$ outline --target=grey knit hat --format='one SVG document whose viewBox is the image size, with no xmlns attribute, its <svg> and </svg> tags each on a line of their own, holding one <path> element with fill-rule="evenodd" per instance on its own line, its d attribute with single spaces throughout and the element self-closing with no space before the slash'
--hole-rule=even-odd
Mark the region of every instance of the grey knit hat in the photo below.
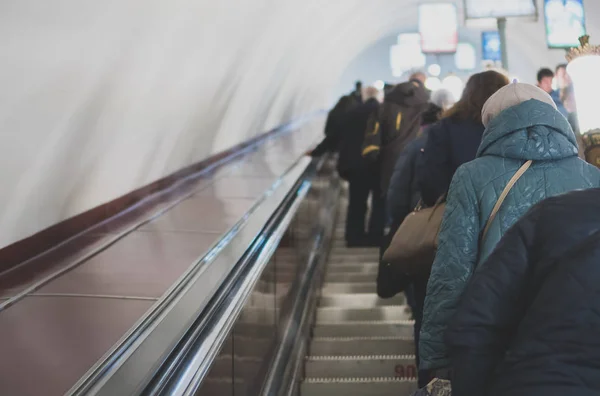
<svg viewBox="0 0 600 396">
<path fill-rule="evenodd" d="M 535 99 L 548 104 L 557 109 L 557 107 L 550 95 L 541 89 L 533 85 L 524 83 L 512 83 L 500 89 L 489 98 L 485 103 L 482 109 L 482 121 L 485 127 L 499 114 L 503 111 L 511 107 L 531 99 Z"/>
</svg>

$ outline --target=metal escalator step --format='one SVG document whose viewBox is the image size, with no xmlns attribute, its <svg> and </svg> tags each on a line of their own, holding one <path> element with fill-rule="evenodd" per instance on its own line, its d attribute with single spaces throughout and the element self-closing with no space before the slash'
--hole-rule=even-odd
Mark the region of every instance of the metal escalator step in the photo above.
<svg viewBox="0 0 600 396">
<path fill-rule="evenodd" d="M 355 264 L 378 263 L 378 255 L 330 255 L 328 258 L 328 267 L 333 267 L 342 264 Z"/>
<path fill-rule="evenodd" d="M 322 294 L 325 295 L 329 294 L 346 293 L 376 293 L 377 286 L 375 282 L 371 281 L 371 282 L 360 283 L 356 282 L 344 283 L 345 282 L 324 283 L 322 289 Z"/>
<path fill-rule="evenodd" d="M 376 247 L 348 247 L 340 245 L 338 241 L 335 241 L 330 251 L 330 255 L 351 255 L 355 254 L 364 255 L 373 255 L 378 256 L 380 248 Z"/>
<path fill-rule="evenodd" d="M 306 357 L 305 372 L 306 377 L 322 377 L 333 378 L 356 377 L 396 377 L 415 378 L 417 373 L 414 355 L 365 355 L 361 356 L 310 356 Z"/>
<path fill-rule="evenodd" d="M 377 274 L 378 268 L 378 264 L 374 262 L 354 263 L 344 263 L 346 262 L 336 265 L 328 266 L 327 271 L 328 274 L 343 273 L 350 273 L 373 274 Z"/>
<path fill-rule="evenodd" d="M 376 274 L 371 274 L 349 273 L 326 273 L 325 278 L 325 282 L 341 282 L 345 283 L 352 282 L 357 282 L 362 283 L 371 282 L 376 283 Z"/>
<path fill-rule="evenodd" d="M 317 308 L 317 312 L 316 321 L 317 325 L 327 323 L 338 323 L 348 321 L 393 321 L 408 320 L 410 317 L 407 311 L 407 306 L 403 305 L 396 306 L 383 306 L 367 308 L 324 307 Z"/>
<path fill-rule="evenodd" d="M 357 308 L 371 308 L 371 307 L 403 305 L 405 303 L 405 299 L 404 295 L 398 295 L 392 298 L 386 299 L 381 299 L 374 293 L 356 293 L 354 294 L 345 293 L 333 294 L 322 295 L 319 301 L 319 307 L 332 307 Z"/>
<path fill-rule="evenodd" d="M 389 377 L 385 378 L 309 378 L 304 381 L 301 386 L 301 396 L 372 396 L 408 396 L 417 390 L 417 384 L 415 379 L 409 379 Z"/>
<path fill-rule="evenodd" d="M 339 252 L 331 251 L 328 257 L 330 262 L 339 262 L 343 260 L 358 262 L 376 262 L 379 258 L 379 251 L 367 252 L 355 252 L 344 250 Z"/>
<path fill-rule="evenodd" d="M 402 321 L 352 321 L 337 323 L 328 323 L 318 324 L 312 328 L 314 337 L 350 337 L 371 336 L 375 337 L 380 336 L 394 336 L 409 337 L 414 335 L 414 321 L 408 320 Z"/>
<path fill-rule="evenodd" d="M 310 352 L 311 356 L 326 356 L 330 355 L 339 356 L 384 355 L 387 354 L 400 355 L 411 354 L 415 353 L 415 347 L 413 337 L 404 337 L 392 336 L 390 337 L 316 337 L 311 341 L 310 348 Z"/>
</svg>

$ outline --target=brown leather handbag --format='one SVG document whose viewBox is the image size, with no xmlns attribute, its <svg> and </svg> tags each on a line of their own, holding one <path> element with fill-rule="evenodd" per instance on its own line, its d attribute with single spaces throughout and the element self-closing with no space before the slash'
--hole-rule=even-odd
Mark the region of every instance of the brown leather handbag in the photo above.
<svg viewBox="0 0 600 396">
<path fill-rule="evenodd" d="M 438 236 L 444 213 L 445 205 L 443 195 L 433 207 L 423 208 L 419 204 L 414 211 L 407 216 L 395 234 L 388 248 L 381 259 L 388 265 L 394 266 L 396 270 L 411 275 L 417 275 L 429 272 L 434 260 L 438 244 Z M 481 242 L 485 239 L 490 226 L 506 197 L 514 185 L 531 165 L 533 161 L 529 160 L 523 164 L 510 180 L 499 197 L 487 221 L 481 237 Z"/>
</svg>

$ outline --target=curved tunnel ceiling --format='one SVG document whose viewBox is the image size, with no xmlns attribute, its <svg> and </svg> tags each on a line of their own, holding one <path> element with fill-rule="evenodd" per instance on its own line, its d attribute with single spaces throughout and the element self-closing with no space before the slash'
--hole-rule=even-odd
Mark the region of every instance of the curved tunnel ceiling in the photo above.
<svg viewBox="0 0 600 396">
<path fill-rule="evenodd" d="M 296 117 L 327 106 L 331 92 L 345 68 L 363 50 L 381 38 L 397 33 L 404 26 L 416 26 L 418 0 L 104 0 L 0 0 L 0 186 L 0 248 L 60 221 L 115 198 Z M 542 37 L 541 49 L 532 53 L 518 32 L 509 38 L 516 52 L 548 58 Z M 321 134 L 318 126 L 306 133 Z M 588 9 L 588 27 L 592 19 Z M 457 1 L 461 13 L 462 1 Z"/>
</svg>

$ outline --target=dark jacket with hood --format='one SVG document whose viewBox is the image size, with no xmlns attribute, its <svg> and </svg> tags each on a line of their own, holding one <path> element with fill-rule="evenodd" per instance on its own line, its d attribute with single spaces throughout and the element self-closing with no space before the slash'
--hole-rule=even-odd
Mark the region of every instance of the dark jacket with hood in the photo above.
<svg viewBox="0 0 600 396">
<path fill-rule="evenodd" d="M 362 156 L 373 162 L 378 162 L 381 170 L 381 183 L 382 191 L 387 192 L 390 179 L 397 159 L 404 147 L 416 137 L 420 129 L 422 113 L 427 109 L 429 97 L 422 84 L 415 81 L 399 84 L 387 95 L 383 104 L 375 114 L 369 120 L 363 144 Z"/>
<path fill-rule="evenodd" d="M 348 180 L 354 177 L 377 177 L 372 175 L 368 175 L 368 162 L 361 156 L 364 135 L 369 117 L 376 112 L 379 106 L 379 102 L 375 99 L 370 99 L 347 113 L 341 126 L 343 137 L 339 144 L 338 172 L 342 178 Z"/>
<path fill-rule="evenodd" d="M 430 129 L 426 146 L 417 166 L 417 178 L 424 203 L 428 206 L 433 206 L 440 196 L 447 193 L 452 179 L 459 166 L 474 159 L 480 144 L 485 127 L 482 123 L 471 120 L 458 120 L 452 117 L 446 117 Z"/>
<path fill-rule="evenodd" d="M 453 369 L 452 396 L 488 395 L 493 396 L 583 396 L 600 395 L 600 264 L 600 189 L 589 189 L 547 199 L 534 207 L 508 231 L 488 259 L 481 265 L 468 286 L 446 335 Z"/>
<path fill-rule="evenodd" d="M 392 225 L 392 232 L 397 228 L 408 214 L 416 207 L 421 197 L 416 174 L 417 163 L 424 149 L 427 139 L 429 131 L 439 119 L 442 109 L 431 102 L 427 109 L 422 115 L 421 130 L 415 139 L 406 146 L 399 156 L 395 164 L 388 188 L 386 203 L 387 215 Z"/>
<path fill-rule="evenodd" d="M 444 340 L 446 330 L 465 288 L 478 264 L 486 259 L 506 231 L 533 205 L 546 198 L 574 190 L 600 186 L 600 170 L 579 158 L 575 136 L 566 119 L 550 105 L 536 100 L 529 100 L 505 110 L 490 122 L 484 134 L 476 159 L 461 166 L 453 178 L 439 235 L 437 252 L 428 285 L 420 343 L 421 364 L 423 369 L 447 368 L 450 364 Z M 516 183 L 506 198 L 490 228 L 485 240 L 480 241 L 480 236 L 494 206 L 507 183 L 526 160 L 533 160 L 533 164 Z"/>
<path fill-rule="evenodd" d="M 428 129 L 438 120 L 442 109 L 434 104 L 430 104 L 428 110 L 423 114 L 421 130 L 416 139 L 409 143 L 401 153 L 395 165 L 386 197 L 386 215 L 390 224 L 390 229 L 381 246 L 381 254 L 385 251 L 403 220 L 417 205 L 420 199 L 420 194 L 418 188 L 415 171 L 417 161 L 427 140 Z M 383 298 L 389 298 L 404 290 L 406 286 L 412 279 L 404 274 L 397 274 L 394 268 L 380 261 L 377 280 L 377 291 L 379 296 Z"/>
</svg>

